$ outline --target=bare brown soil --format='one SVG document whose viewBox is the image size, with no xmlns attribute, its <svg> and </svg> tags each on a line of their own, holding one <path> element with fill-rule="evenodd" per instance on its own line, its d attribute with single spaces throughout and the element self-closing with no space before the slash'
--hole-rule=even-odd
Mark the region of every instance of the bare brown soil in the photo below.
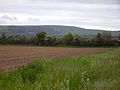
<svg viewBox="0 0 120 90">
<path fill-rule="evenodd" d="M 88 54 L 104 51 L 112 49 L 110 48 L 71 48 L 55 47 L 33 47 L 17 46 L 0 46 L 0 71 L 5 72 L 10 72 L 12 70 L 16 69 L 18 66 L 25 65 L 31 61 L 37 59 L 42 59 L 46 58 L 50 59 L 57 58 L 64 58 L 76 56 L 86 55 Z"/>
</svg>

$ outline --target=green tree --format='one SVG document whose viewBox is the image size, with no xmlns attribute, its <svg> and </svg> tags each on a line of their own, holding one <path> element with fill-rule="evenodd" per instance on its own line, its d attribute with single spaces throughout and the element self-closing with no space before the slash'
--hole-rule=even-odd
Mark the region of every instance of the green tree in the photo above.
<svg viewBox="0 0 120 90">
<path fill-rule="evenodd" d="M 0 43 L 5 44 L 7 43 L 7 35 L 4 33 L 2 33 Z"/>
<path fill-rule="evenodd" d="M 73 42 L 74 46 L 80 46 L 80 37 L 79 36 L 75 36 Z"/>
<path fill-rule="evenodd" d="M 74 37 L 72 33 L 69 32 L 69 33 L 64 36 L 63 41 L 64 39 L 64 44 L 67 45 L 73 45 L 73 41 Z"/>
<path fill-rule="evenodd" d="M 111 40 L 112 38 L 111 32 L 103 32 L 101 35 L 103 40 Z"/>
<path fill-rule="evenodd" d="M 96 36 L 97 41 L 98 40 L 102 40 L 101 34 L 99 32 Z"/>
<path fill-rule="evenodd" d="M 56 38 L 52 36 L 47 36 L 46 38 L 47 40 L 46 41 L 47 45 L 54 45 L 56 40 Z"/>
<path fill-rule="evenodd" d="M 102 34 L 102 38 L 103 44 L 102 42 L 103 46 L 111 46 L 112 44 L 112 37 L 111 32 L 103 32 Z"/>
<path fill-rule="evenodd" d="M 5 40 L 7 39 L 7 36 L 4 32 L 2 35 L 2 39 Z"/>
<path fill-rule="evenodd" d="M 101 46 L 102 44 L 102 34 L 100 33 L 98 33 L 95 38 L 96 40 L 96 46 Z"/>
<path fill-rule="evenodd" d="M 118 34 L 118 40 L 120 40 L 120 34 Z"/>
<path fill-rule="evenodd" d="M 42 32 L 38 34 L 36 34 L 37 40 L 39 45 L 43 45 L 45 43 L 46 33 L 47 32 Z"/>
<path fill-rule="evenodd" d="M 63 38 L 56 38 L 55 44 L 58 45 L 64 45 L 64 41 Z"/>
</svg>

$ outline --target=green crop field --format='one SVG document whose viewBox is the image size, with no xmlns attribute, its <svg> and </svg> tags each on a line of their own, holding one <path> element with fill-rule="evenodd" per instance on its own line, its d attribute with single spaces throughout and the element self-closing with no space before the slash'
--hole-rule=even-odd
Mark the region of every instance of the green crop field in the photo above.
<svg viewBox="0 0 120 90">
<path fill-rule="evenodd" d="M 120 49 L 118 48 L 119 49 L 115 49 L 108 51 L 98 53 L 85 56 L 76 57 L 64 59 L 46 60 L 38 60 L 34 61 L 31 63 L 26 67 L 22 67 L 17 70 L 12 72 L 8 74 L 0 74 L 0 90 L 120 90 Z"/>
</svg>

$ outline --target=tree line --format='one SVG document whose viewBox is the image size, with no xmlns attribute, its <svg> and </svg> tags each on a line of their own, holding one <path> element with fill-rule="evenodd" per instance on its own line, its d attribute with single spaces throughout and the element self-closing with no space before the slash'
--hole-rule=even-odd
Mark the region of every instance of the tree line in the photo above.
<svg viewBox="0 0 120 90">
<path fill-rule="evenodd" d="M 113 39 L 111 33 L 109 32 L 98 33 L 96 36 L 96 37 L 93 38 L 83 37 L 79 35 L 74 35 L 71 33 L 70 32 L 65 35 L 64 36 L 63 38 L 59 38 L 52 36 L 47 35 L 47 33 L 45 32 L 41 32 L 37 34 L 36 35 L 36 36 L 30 38 L 29 36 L 29 38 L 24 35 L 20 36 L 19 35 L 15 36 L 11 35 L 13 36 L 9 36 L 4 33 L 3 32 L 0 36 L 0 44 L 7 44 L 22 45 L 32 45 L 47 46 L 65 45 L 68 46 L 120 46 L 120 34 L 119 37 L 117 39 Z"/>
</svg>

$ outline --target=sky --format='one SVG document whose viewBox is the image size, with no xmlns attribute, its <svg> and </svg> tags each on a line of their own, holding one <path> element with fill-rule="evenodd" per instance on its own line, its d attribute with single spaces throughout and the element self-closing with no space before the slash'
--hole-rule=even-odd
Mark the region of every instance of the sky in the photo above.
<svg viewBox="0 0 120 90">
<path fill-rule="evenodd" d="M 63 25 L 74 26 L 91 29 L 95 29 L 110 30 L 115 31 L 120 30 L 120 0 L 0 0 L 0 25 Z"/>
</svg>

